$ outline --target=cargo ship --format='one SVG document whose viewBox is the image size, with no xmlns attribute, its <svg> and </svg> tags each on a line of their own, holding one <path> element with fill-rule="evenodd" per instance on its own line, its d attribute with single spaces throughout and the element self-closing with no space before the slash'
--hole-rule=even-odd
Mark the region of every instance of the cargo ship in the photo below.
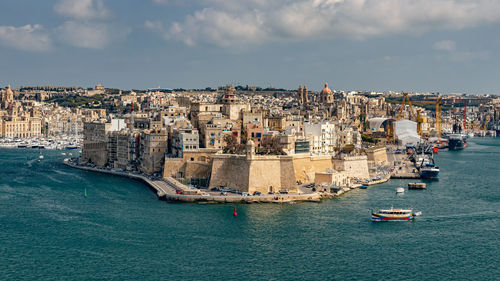
<svg viewBox="0 0 500 281">
<path fill-rule="evenodd" d="M 448 145 L 449 150 L 460 150 L 464 149 L 467 145 L 467 142 L 465 137 L 460 134 L 452 134 L 449 136 Z"/>
</svg>

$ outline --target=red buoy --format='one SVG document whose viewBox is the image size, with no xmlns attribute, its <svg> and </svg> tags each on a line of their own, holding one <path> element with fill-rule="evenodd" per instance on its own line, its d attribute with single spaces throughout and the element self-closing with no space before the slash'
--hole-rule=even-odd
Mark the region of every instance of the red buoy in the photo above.
<svg viewBox="0 0 500 281">
<path fill-rule="evenodd" d="M 234 210 L 233 214 L 236 218 L 237 214 L 236 203 L 234 206 Z"/>
</svg>

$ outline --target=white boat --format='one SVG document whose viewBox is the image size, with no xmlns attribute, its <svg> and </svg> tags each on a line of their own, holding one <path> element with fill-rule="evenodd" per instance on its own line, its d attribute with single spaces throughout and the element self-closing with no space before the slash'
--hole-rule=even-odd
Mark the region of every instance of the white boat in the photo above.
<svg viewBox="0 0 500 281">
<path fill-rule="evenodd" d="M 413 210 L 409 209 L 398 209 L 392 208 L 390 209 L 381 209 L 377 211 L 372 211 L 372 218 L 371 216 L 372 221 L 408 221 L 412 220 L 417 216 L 421 215 L 421 212 L 419 212 L 413 213 Z"/>
<path fill-rule="evenodd" d="M 396 193 L 404 193 L 405 192 L 404 188 L 400 187 L 398 188 L 396 188 Z"/>
</svg>

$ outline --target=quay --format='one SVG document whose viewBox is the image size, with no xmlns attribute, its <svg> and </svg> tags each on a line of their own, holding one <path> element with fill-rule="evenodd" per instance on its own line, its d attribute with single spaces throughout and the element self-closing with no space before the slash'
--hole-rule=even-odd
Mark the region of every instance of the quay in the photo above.
<svg viewBox="0 0 500 281">
<path fill-rule="evenodd" d="M 397 173 L 399 174 L 394 174 L 390 177 L 393 179 L 419 179 L 421 178 L 419 174 L 417 173 Z"/>
<path fill-rule="evenodd" d="M 175 202 L 190 202 L 219 203 L 283 203 L 306 202 L 320 202 L 321 197 L 319 193 L 281 194 L 273 194 L 251 195 L 246 196 L 235 194 L 220 195 L 220 192 L 203 191 L 198 189 L 188 187 L 175 179 L 171 177 L 160 179 L 147 177 L 145 175 L 111 169 L 92 167 L 79 164 L 70 159 L 65 159 L 63 163 L 70 167 L 82 170 L 102 173 L 130 178 L 142 181 L 155 191 L 160 200 Z M 178 194 L 179 190 L 183 194 Z"/>
<path fill-rule="evenodd" d="M 393 164 L 394 169 L 389 178 L 396 179 L 421 179 L 420 175 L 415 168 L 413 163 L 411 162 L 406 154 L 397 154 L 389 153 L 388 157 Z"/>
</svg>

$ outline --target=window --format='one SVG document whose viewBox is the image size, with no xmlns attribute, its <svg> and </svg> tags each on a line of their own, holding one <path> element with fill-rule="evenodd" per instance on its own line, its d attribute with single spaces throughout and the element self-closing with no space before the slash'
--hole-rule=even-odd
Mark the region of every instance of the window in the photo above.
<svg viewBox="0 0 500 281">
<path fill-rule="evenodd" d="M 191 157 L 191 161 L 194 161 L 194 159 L 195 158 Z"/>
</svg>

